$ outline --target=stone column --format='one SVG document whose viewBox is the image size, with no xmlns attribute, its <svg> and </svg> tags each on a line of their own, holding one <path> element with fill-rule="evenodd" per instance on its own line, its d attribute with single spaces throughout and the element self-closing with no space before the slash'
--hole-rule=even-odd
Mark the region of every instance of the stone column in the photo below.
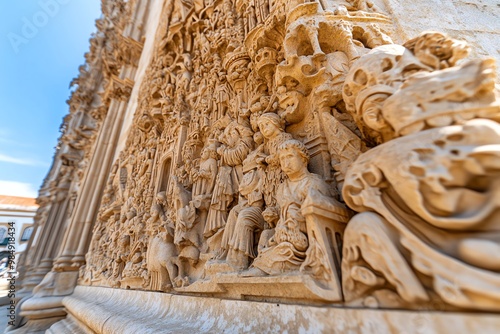
<svg viewBox="0 0 500 334">
<path fill-rule="evenodd" d="M 79 268 L 85 261 L 85 254 L 89 241 L 88 239 L 91 234 L 91 228 L 96 216 L 104 187 L 106 181 L 113 161 L 114 152 L 123 121 L 124 113 L 127 106 L 125 95 L 121 100 L 113 100 L 110 106 L 110 111 L 104 122 L 95 147 L 96 148 L 91 161 L 88 172 L 84 180 L 82 189 L 76 204 L 76 209 L 66 233 L 61 246 L 61 252 L 56 261 L 54 269 L 57 271 L 74 271 L 76 276 Z"/>
<path fill-rule="evenodd" d="M 20 296 L 31 292 L 34 286 L 40 283 L 45 275 L 51 270 L 54 260 L 56 256 L 62 235 L 61 231 L 63 231 L 68 201 L 67 197 L 68 189 L 68 185 L 52 186 L 48 195 L 50 203 L 46 209 L 48 213 L 45 217 L 42 217 L 43 221 L 37 227 L 33 241 L 29 248 L 30 261 L 26 263 L 29 267 L 22 281 L 23 282 Z M 57 166 L 55 175 L 59 175 L 60 166 Z"/>
<path fill-rule="evenodd" d="M 41 259 L 44 271 L 41 275 L 46 274 L 40 284 L 33 289 L 33 296 L 22 303 L 20 315 L 28 319 L 28 323 L 14 332 L 19 333 L 30 333 L 44 331 L 55 322 L 65 317 L 66 312 L 62 304 L 62 299 L 73 292 L 78 278 L 79 269 L 85 262 L 85 254 L 88 248 L 93 224 L 95 220 L 103 192 L 118 145 L 118 141 L 123 132 L 124 120 L 127 113 L 133 112 L 128 103 L 130 99 L 131 93 L 135 86 L 134 80 L 136 76 L 138 63 L 142 53 L 142 44 L 128 36 L 121 35 L 117 37 L 121 43 L 126 43 L 121 59 L 124 63 L 120 71 L 120 75 L 110 77 L 100 103 L 109 103 L 108 111 L 93 146 L 88 168 L 85 172 L 78 195 L 71 217 L 66 217 L 66 210 L 69 202 L 68 190 L 64 193 L 58 192 L 57 195 L 64 194 L 64 202 L 53 205 L 48 222 L 60 221 L 59 227 L 67 221 L 67 227 L 60 233 L 58 238 L 44 233 L 40 237 L 49 240 L 40 254 L 45 254 L 48 249 L 53 256 L 49 259 Z M 139 10 L 141 18 L 147 13 L 148 3 L 134 9 L 133 17 L 138 15 L 134 12 Z M 137 32 L 137 27 L 131 27 L 130 32 Z M 94 96 L 92 100 L 99 100 L 100 96 Z M 58 256 L 52 268 L 52 264 L 56 254 Z M 133 20 L 133 25 L 139 24 Z M 96 91 L 94 94 L 102 95 Z"/>
<path fill-rule="evenodd" d="M 81 244 L 87 244 L 89 232 L 84 230 L 89 229 L 97 210 L 103 185 L 108 174 L 118 135 L 126 106 L 126 102 L 113 100 L 96 142 L 96 152 L 93 158 L 83 185 L 74 213 L 64 234 L 50 233 L 53 229 L 46 228 L 41 237 L 49 240 L 40 248 L 41 252 L 38 257 L 44 256 L 35 272 L 45 271 L 45 277 L 33 290 L 33 296 L 22 303 L 20 315 L 28 319 L 28 324 L 15 331 L 17 333 L 30 333 L 46 329 L 55 322 L 63 318 L 66 314 L 62 305 L 62 299 L 72 293 L 77 281 L 79 268 L 84 261 L 82 256 L 76 256 L 77 250 L 82 248 Z M 57 196 L 65 198 L 60 202 L 56 202 L 53 206 L 47 222 L 60 228 L 65 219 L 66 208 L 69 200 L 66 192 L 59 192 Z M 60 254 L 52 268 L 52 263 L 58 249 Z M 106 162 L 105 156 L 109 157 Z"/>
</svg>

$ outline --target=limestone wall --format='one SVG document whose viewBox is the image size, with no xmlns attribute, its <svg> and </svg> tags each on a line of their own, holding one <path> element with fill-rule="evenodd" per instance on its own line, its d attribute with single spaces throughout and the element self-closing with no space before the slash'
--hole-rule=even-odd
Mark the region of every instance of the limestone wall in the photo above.
<svg viewBox="0 0 500 334">
<path fill-rule="evenodd" d="M 117 332 L 118 320 L 108 329 L 85 310 L 100 302 L 84 297 L 85 292 L 108 291 L 110 302 L 128 310 L 132 299 L 166 298 L 182 323 L 189 317 L 181 304 L 194 296 L 221 314 L 227 312 L 228 322 L 236 316 L 222 300 L 233 300 L 242 313 L 250 302 L 293 305 L 286 308 L 322 318 L 316 307 L 348 317 L 373 317 L 368 308 L 407 310 L 412 317 L 428 311 L 430 331 L 441 332 L 446 319 L 463 319 L 464 328 L 492 329 L 493 321 L 481 326 L 481 317 L 456 312 L 498 312 L 500 295 L 500 240 L 498 220 L 500 109 L 495 90 L 495 62 L 482 56 L 498 57 L 498 6 L 492 1 L 474 2 L 319 0 L 126 1 L 103 0 L 103 14 L 70 106 L 72 122 L 68 124 L 52 175 L 39 223 L 51 227 L 44 234 L 65 225 L 64 233 L 49 242 L 42 238 L 35 248 L 42 251 L 32 265 L 41 265 L 44 248 L 51 253 L 37 277 L 43 276 L 54 258 L 53 268 L 20 308 L 29 323 L 23 329 L 46 328 L 69 312 L 67 319 L 53 326 L 52 331 Z M 400 328 L 405 312 L 383 313 L 383 327 Z M 319 320 L 310 331 L 339 329 L 335 323 Z M 110 318 L 133 316 L 111 308 Z M 259 319 L 253 319 L 246 331 L 262 328 Z M 336 311 L 332 308 L 358 307 L 362 311 Z M 299 323 L 282 327 L 294 331 Z M 450 312 L 435 317 L 433 312 Z M 149 318 L 152 333 L 156 325 Z"/>
<path fill-rule="evenodd" d="M 500 61 L 500 45 L 499 41 L 500 27 L 500 7 L 497 1 L 491 0 L 465 1 L 447 1 L 431 0 L 427 1 L 385 0 L 386 5 L 398 28 L 398 33 L 402 42 L 417 35 L 422 31 L 431 30 L 445 32 L 456 38 L 465 40 L 471 45 L 473 57 L 494 57 Z"/>
</svg>

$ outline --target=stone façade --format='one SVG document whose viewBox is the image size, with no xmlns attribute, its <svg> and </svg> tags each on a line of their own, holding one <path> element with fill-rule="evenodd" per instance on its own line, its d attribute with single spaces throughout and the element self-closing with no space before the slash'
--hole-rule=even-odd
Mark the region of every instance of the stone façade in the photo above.
<svg viewBox="0 0 500 334">
<path fill-rule="evenodd" d="M 59 319 L 67 318 L 51 327 L 53 332 L 73 331 L 108 332 L 88 310 L 93 307 L 82 291 L 91 296 L 112 287 L 116 305 L 131 306 L 119 295 L 122 289 L 153 291 L 176 295 L 176 303 L 183 303 L 182 296 L 194 296 L 217 310 L 220 299 L 282 303 L 306 314 L 311 306 L 352 307 L 426 311 L 432 331 L 442 331 L 438 310 L 459 318 L 459 312 L 497 312 L 500 304 L 500 239 L 498 219 L 500 109 L 496 95 L 494 59 L 466 59 L 470 50 L 466 43 L 437 32 L 425 32 L 398 44 L 408 23 L 402 24 L 394 1 L 148 1 L 103 1 L 103 18 L 97 21 L 98 29 L 77 79 L 54 164 L 40 193 L 36 237 L 26 258 L 20 312 L 27 323 L 15 332 L 44 331 Z M 386 323 L 404 322 L 404 313 L 381 312 L 397 318 Z M 326 321 L 311 331 L 334 330 L 334 325 Z M 189 319 L 190 313 L 175 305 L 179 319 Z M 494 330 L 494 318 L 484 322 L 483 331 Z M 298 323 L 290 322 L 279 330 L 297 330 Z M 226 320 L 235 322 L 235 316 L 220 308 Z M 477 328 L 473 314 L 463 321 Z M 137 293 L 134 298 L 147 298 L 156 294 Z M 258 318 L 254 322 L 247 330 L 258 330 Z M 120 319 L 119 309 L 108 317 Z"/>
</svg>

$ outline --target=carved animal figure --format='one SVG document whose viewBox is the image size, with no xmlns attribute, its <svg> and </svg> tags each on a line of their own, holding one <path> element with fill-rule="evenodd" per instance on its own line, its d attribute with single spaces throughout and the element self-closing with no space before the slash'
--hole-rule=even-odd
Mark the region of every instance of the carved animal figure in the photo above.
<svg viewBox="0 0 500 334">
<path fill-rule="evenodd" d="M 200 241 L 197 232 L 194 228 L 195 224 L 194 206 L 191 203 L 192 193 L 183 187 L 181 182 L 174 176 L 173 179 L 173 193 L 174 207 L 176 214 L 176 218 L 174 242 L 179 248 L 179 256 L 175 259 L 178 269 L 178 275 L 174 280 L 175 287 L 183 287 L 189 285 L 188 269 L 193 266 L 198 262 Z"/>
<path fill-rule="evenodd" d="M 173 184 L 172 197 L 174 201 L 174 207 L 176 211 L 187 206 L 191 200 L 191 192 L 185 189 L 181 182 L 179 181 L 177 177 L 173 176 L 172 175 Z"/>
<path fill-rule="evenodd" d="M 175 264 L 177 253 L 176 247 L 173 243 L 173 238 L 166 232 L 161 232 L 150 240 L 148 247 L 147 260 L 148 270 L 151 275 L 151 281 L 150 286 L 151 290 L 162 291 L 169 291 L 171 288 L 173 279 L 177 277 L 178 269 Z"/>
</svg>

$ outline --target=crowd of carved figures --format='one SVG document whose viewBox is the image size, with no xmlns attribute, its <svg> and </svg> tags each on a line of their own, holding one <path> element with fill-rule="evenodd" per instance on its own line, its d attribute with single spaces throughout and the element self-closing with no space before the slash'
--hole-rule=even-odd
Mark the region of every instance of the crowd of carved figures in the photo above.
<svg viewBox="0 0 500 334">
<path fill-rule="evenodd" d="M 339 302 L 372 307 L 432 307 L 438 300 L 442 307 L 499 310 L 500 300 L 499 175 L 500 111 L 494 94 L 494 65 L 490 60 L 458 62 L 467 55 L 467 46 L 440 33 L 425 33 L 401 46 L 394 44 L 389 36 L 392 23 L 377 5 L 369 1 L 230 0 L 214 1 L 167 1 L 162 14 L 166 30 L 159 33 L 154 54 L 139 92 L 138 105 L 124 150 L 114 164 L 108 178 L 81 280 L 82 284 L 162 291 L 217 294 L 233 287 L 217 289 L 207 283 L 242 285 L 263 283 L 259 296 L 280 298 L 261 278 L 282 277 L 273 284 L 305 286 L 293 299 L 305 301 Z"/>
</svg>

